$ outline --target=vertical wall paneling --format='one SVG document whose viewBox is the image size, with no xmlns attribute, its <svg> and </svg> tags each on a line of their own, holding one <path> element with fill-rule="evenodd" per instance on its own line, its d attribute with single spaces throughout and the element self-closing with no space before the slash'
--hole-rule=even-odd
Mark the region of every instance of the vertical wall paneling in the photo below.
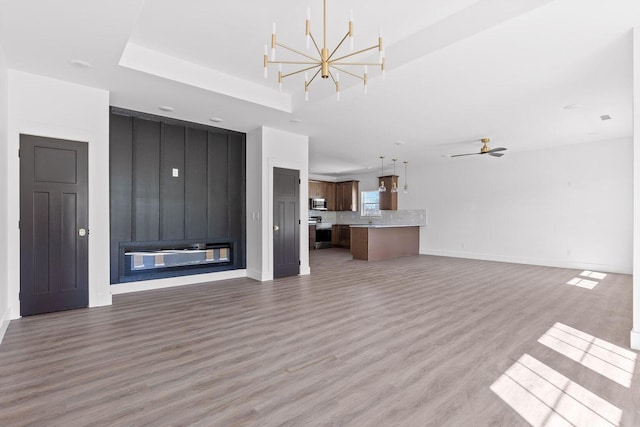
<svg viewBox="0 0 640 427">
<path fill-rule="evenodd" d="M 163 123 L 161 128 L 160 191 L 160 240 L 183 240 L 185 236 L 185 198 L 184 165 L 185 127 Z"/>
<path fill-rule="evenodd" d="M 230 235 L 229 224 L 229 194 L 228 181 L 229 177 L 228 148 L 228 135 L 208 132 L 208 210 L 209 214 L 208 223 L 208 238 L 214 238 L 227 237 Z"/>
<path fill-rule="evenodd" d="M 112 106 L 110 128 L 111 284 L 122 282 L 245 268 L 246 264 L 246 134 L 120 109 Z M 131 267 L 125 264 L 125 251 L 169 249 L 176 247 L 197 245 L 233 245 L 231 262 L 224 264 L 173 269 L 132 275 Z"/>
<path fill-rule="evenodd" d="M 110 271 L 110 283 L 117 283 L 119 275 L 119 265 L 117 261 L 119 252 L 119 242 L 132 241 L 132 171 L 133 149 L 133 117 L 112 114 L 110 118 L 110 208 L 111 212 L 110 217 L 111 226 L 110 231 L 110 257 L 112 261 Z"/>
<path fill-rule="evenodd" d="M 160 123 L 151 121 L 134 118 L 134 136 L 133 140 L 134 146 L 133 172 L 134 190 L 134 224 L 133 236 L 135 241 L 159 241 L 159 201 L 160 191 L 159 187 L 160 149 Z"/>
<path fill-rule="evenodd" d="M 207 177 L 207 144 L 208 134 L 206 130 L 186 128 L 185 157 L 185 217 L 186 239 L 203 239 L 207 237 L 208 223 L 208 216 L 207 212 L 208 204 Z"/>
<path fill-rule="evenodd" d="M 244 225 L 245 211 L 246 178 L 245 169 L 245 144 L 243 144 L 243 137 L 240 135 L 229 135 L 228 165 L 229 168 L 228 197 L 229 230 L 232 236 L 240 236 L 243 241 L 245 240 L 245 229 Z M 244 263 L 245 254 L 237 251 L 235 256 L 242 257 L 242 262 Z"/>
</svg>

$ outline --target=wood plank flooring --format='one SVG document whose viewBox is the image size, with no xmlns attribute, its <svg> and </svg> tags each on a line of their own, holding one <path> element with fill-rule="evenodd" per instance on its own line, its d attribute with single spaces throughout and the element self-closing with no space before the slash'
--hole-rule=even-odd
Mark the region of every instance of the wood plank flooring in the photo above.
<svg viewBox="0 0 640 427">
<path fill-rule="evenodd" d="M 619 425 L 640 425 L 640 385 L 637 362 L 630 387 L 625 387 L 537 341 L 558 322 L 615 345 L 628 348 L 632 312 L 630 275 L 607 274 L 592 290 L 566 284 L 582 271 L 428 256 L 419 256 L 379 262 L 354 261 L 347 250 L 332 249 L 311 251 L 312 275 L 261 283 L 245 279 L 114 296 L 114 306 L 55 313 L 12 321 L 0 349 L 0 426 L 283 426 L 347 425 L 352 426 L 508 426 L 529 425 L 521 415 L 489 388 L 525 353 L 623 411 Z"/>
</svg>

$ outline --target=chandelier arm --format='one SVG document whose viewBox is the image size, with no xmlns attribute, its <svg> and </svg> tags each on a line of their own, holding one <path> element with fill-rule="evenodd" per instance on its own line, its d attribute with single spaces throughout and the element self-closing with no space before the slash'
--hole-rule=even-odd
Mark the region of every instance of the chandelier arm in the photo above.
<svg viewBox="0 0 640 427">
<path fill-rule="evenodd" d="M 359 51 L 350 53 L 350 54 L 343 56 L 334 60 L 333 61 L 333 62 L 337 62 L 350 57 L 375 49 L 378 49 L 379 45 L 375 45 L 368 48 L 363 49 Z M 381 65 L 378 63 L 374 65 Z"/>
<path fill-rule="evenodd" d="M 336 65 L 345 66 L 362 66 L 367 65 L 376 66 L 380 66 L 379 62 L 368 63 L 360 62 L 341 62 L 331 61 L 330 65 L 335 67 Z"/>
<path fill-rule="evenodd" d="M 296 71 L 283 75 L 282 74 L 282 78 L 283 78 L 297 74 L 301 73 L 302 72 L 308 71 L 315 68 L 319 66 L 320 65 L 313 65 L 313 66 Z"/>
<path fill-rule="evenodd" d="M 305 86 L 308 87 L 311 83 L 317 76 L 319 74 L 321 70 L 321 68 L 318 68 L 318 69 L 311 79 L 309 81 L 307 85 Z"/>
<path fill-rule="evenodd" d="M 305 57 L 315 62 L 318 62 L 316 58 L 294 49 L 280 43 L 276 43 L 276 45 L 288 50 L 297 54 Z"/>
<path fill-rule="evenodd" d="M 332 74 L 330 69 L 329 71 L 329 75 L 333 81 L 335 85 L 337 82 L 333 74 L 333 72 Z"/>
<path fill-rule="evenodd" d="M 361 80 L 364 80 L 364 77 L 358 75 L 354 73 L 339 67 L 335 66 L 336 65 L 331 65 L 331 67 L 343 73 L 345 73 Z"/>
<path fill-rule="evenodd" d="M 309 33 L 311 40 L 312 40 L 315 47 L 319 55 L 321 56 L 321 51 L 312 33 L 311 32 Z"/>
<path fill-rule="evenodd" d="M 309 65 L 314 64 L 312 65 L 317 66 L 321 65 L 321 62 L 315 61 L 316 62 L 302 61 L 269 61 L 270 64 L 290 64 L 305 65 Z"/>
<path fill-rule="evenodd" d="M 329 61 L 337 51 L 346 40 L 349 36 L 349 32 L 347 32 L 347 33 L 340 42 L 331 53 L 328 58 Z"/>
</svg>

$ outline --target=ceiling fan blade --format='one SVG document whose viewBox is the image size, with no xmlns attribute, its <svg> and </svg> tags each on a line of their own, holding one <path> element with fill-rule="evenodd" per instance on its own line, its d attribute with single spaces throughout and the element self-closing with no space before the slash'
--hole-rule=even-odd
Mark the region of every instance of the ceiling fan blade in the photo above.
<svg viewBox="0 0 640 427">
<path fill-rule="evenodd" d="M 449 157 L 460 157 L 464 156 L 477 155 L 482 153 L 465 153 L 467 154 L 462 154 L 452 155 Z"/>
<path fill-rule="evenodd" d="M 498 152 L 500 151 L 504 151 L 508 149 L 503 147 L 497 147 L 499 148 L 495 148 L 488 151 L 488 153 Z"/>
<path fill-rule="evenodd" d="M 490 155 L 494 157 L 500 157 L 504 155 L 504 153 L 489 152 L 489 156 Z"/>
</svg>

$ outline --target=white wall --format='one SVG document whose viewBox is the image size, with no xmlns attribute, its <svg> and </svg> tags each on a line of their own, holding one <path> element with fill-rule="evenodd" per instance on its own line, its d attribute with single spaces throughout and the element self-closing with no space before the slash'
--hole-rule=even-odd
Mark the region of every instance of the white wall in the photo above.
<svg viewBox="0 0 640 427">
<path fill-rule="evenodd" d="M 5 223 L 8 227 L 7 246 L 8 299 L 11 318 L 18 318 L 20 313 L 18 296 L 20 279 L 19 264 L 19 164 L 18 151 L 20 134 L 27 134 L 88 142 L 89 158 L 89 305 L 95 306 L 112 304 L 109 282 L 109 96 L 107 91 L 81 86 L 31 74 L 9 70 L 8 77 L 8 162 L 7 169 L 9 186 L 7 199 L 8 213 Z"/>
<path fill-rule="evenodd" d="M 634 189 L 633 201 L 634 205 L 633 238 L 633 326 L 630 336 L 631 347 L 640 351 L 640 113 L 640 26 L 633 29 L 633 71 L 634 93 L 634 122 L 633 157 L 634 171 L 633 175 Z"/>
<path fill-rule="evenodd" d="M 299 169 L 301 182 L 300 189 L 300 217 L 303 221 L 300 227 L 300 274 L 309 274 L 308 227 L 306 223 L 308 204 L 308 141 L 309 137 L 264 127 L 251 131 L 247 136 L 247 276 L 262 281 L 273 280 L 273 168 Z"/>
<path fill-rule="evenodd" d="M 460 158 L 439 158 L 422 167 L 409 170 L 411 191 L 403 201 L 403 209 L 427 208 L 428 225 L 420 231 L 420 253 L 573 268 L 582 268 L 611 272 L 630 273 L 632 269 L 633 195 L 632 141 L 627 139 L 564 146 L 552 149 L 526 152 L 509 152 L 502 158 L 475 156 Z"/>
<path fill-rule="evenodd" d="M 0 343 L 8 325 L 9 318 L 8 295 L 8 260 L 7 256 L 8 252 L 7 237 L 8 193 L 7 158 L 8 157 L 7 144 L 8 110 L 8 72 L 4 54 L 0 45 L 0 280 Z"/>
</svg>

